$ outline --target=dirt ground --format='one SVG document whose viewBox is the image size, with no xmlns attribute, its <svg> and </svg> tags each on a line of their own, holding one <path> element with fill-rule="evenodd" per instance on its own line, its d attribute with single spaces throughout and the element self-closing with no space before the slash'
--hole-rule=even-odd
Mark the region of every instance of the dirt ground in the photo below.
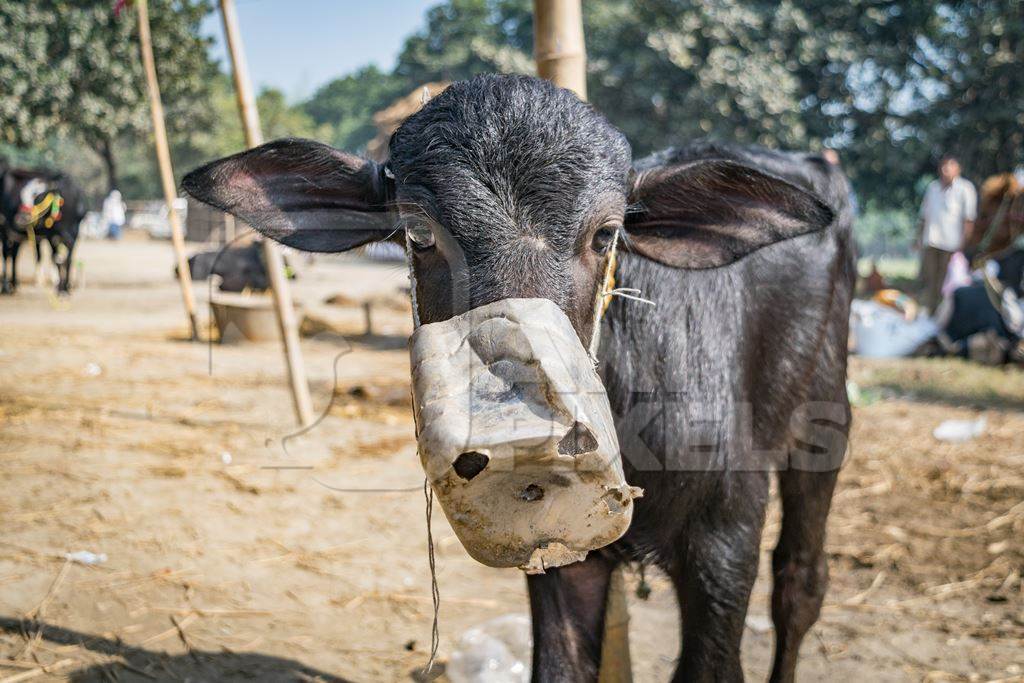
<svg viewBox="0 0 1024 683">
<path fill-rule="evenodd" d="M 279 347 L 274 344 L 214 345 L 187 342 L 168 243 L 131 240 L 121 243 L 83 242 L 84 285 L 66 302 L 31 284 L 0 302 L 0 520 L 0 681 L 284 680 L 409 681 L 428 656 L 432 615 L 421 471 L 415 452 L 407 399 L 406 312 L 401 302 L 374 307 L 375 335 L 364 336 L 359 307 L 319 304 L 335 292 L 355 301 L 383 294 L 398 302 L 404 267 L 337 258 L 301 265 L 295 298 L 345 336 L 326 330 L 302 342 L 317 410 L 327 405 L 338 369 L 336 401 L 321 425 L 282 443 L 295 426 Z M 854 361 L 851 375 L 860 389 L 850 456 L 836 497 L 828 545 L 833 580 L 824 613 L 803 646 L 800 680 L 1021 681 L 1024 662 L 1024 373 L 943 361 Z M 447 660 L 465 629 L 499 615 L 526 612 L 524 581 L 518 571 L 487 569 L 468 558 L 437 509 L 433 524 L 440 592 L 440 659 Z M 638 682 L 668 680 L 677 654 L 676 609 L 668 582 L 655 575 L 647 602 L 630 595 L 633 661 Z M 770 663 L 768 558 L 779 520 L 773 504 L 744 643 L 744 664 L 751 680 L 765 679 Z M 931 432 L 943 419 L 987 417 L 985 434 L 966 444 L 939 443 Z M 80 550 L 107 556 L 90 566 L 64 557 Z M 351 488 L 406 489 L 395 492 L 351 492 Z"/>
</svg>

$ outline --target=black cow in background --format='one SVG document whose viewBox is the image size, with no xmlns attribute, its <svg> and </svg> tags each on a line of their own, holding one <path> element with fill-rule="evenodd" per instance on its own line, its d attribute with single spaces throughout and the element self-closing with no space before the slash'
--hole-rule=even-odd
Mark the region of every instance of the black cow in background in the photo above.
<svg viewBox="0 0 1024 683">
<path fill-rule="evenodd" d="M 0 167 L 0 227 L 2 231 L 2 272 L 0 276 L 0 291 L 5 294 L 16 292 L 18 284 L 16 264 L 21 244 L 34 238 L 38 265 L 41 252 L 41 243 L 45 240 L 50 244 L 52 256 L 59 272 L 58 294 L 67 294 L 70 290 L 70 274 L 74 248 L 78 237 L 79 225 L 86 212 L 84 197 L 76 183 L 64 173 L 35 169 L 5 167 Z"/>
<path fill-rule="evenodd" d="M 220 278 L 218 289 L 223 292 L 266 291 L 271 286 L 263 254 L 263 240 L 257 239 L 240 244 L 231 243 L 219 249 L 200 252 L 189 257 L 188 261 L 191 278 L 195 282 L 204 281 L 215 275 Z M 286 255 L 285 259 L 287 276 L 293 280 L 295 276 Z M 174 271 L 177 278 L 177 266 Z"/>
</svg>

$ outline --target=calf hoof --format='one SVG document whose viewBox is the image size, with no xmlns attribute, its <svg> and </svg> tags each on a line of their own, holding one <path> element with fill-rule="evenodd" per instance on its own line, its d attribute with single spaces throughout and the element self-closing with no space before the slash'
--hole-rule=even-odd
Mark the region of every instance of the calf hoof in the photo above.
<svg viewBox="0 0 1024 683">
<path fill-rule="evenodd" d="M 14 294 L 15 288 L 7 283 L 4 283 L 0 289 L 0 294 L 5 295 L 9 295 Z"/>
</svg>

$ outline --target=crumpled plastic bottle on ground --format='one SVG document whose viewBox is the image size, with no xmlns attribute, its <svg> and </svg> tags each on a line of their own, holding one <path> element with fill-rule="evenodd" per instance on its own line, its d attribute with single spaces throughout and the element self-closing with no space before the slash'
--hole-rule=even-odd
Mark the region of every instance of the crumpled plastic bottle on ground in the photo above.
<svg viewBox="0 0 1024 683">
<path fill-rule="evenodd" d="M 530 678 L 532 642 L 530 618 L 523 614 L 508 614 L 490 620 L 467 630 L 462 636 L 446 667 L 446 674 L 452 683 L 528 683 Z"/>
<path fill-rule="evenodd" d="M 94 565 L 101 564 L 107 561 L 107 555 L 104 553 L 94 553 L 90 551 L 82 550 L 73 552 L 66 553 L 65 557 L 68 561 L 88 565 Z"/>
<path fill-rule="evenodd" d="M 964 443 L 980 436 L 984 433 L 987 423 L 986 418 L 982 416 L 975 420 L 966 420 L 950 419 L 942 422 L 933 431 L 933 437 L 940 441 L 952 443 Z"/>
</svg>

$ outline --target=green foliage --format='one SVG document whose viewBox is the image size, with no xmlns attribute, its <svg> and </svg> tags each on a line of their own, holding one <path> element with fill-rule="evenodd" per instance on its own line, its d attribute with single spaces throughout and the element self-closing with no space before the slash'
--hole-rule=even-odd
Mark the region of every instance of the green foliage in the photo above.
<svg viewBox="0 0 1024 683">
<path fill-rule="evenodd" d="M 783 0 L 779 1 L 719 0 L 604 0 L 583 3 L 588 60 L 588 88 L 591 101 L 628 135 L 638 155 L 701 136 L 798 149 L 838 147 L 858 193 L 872 205 L 913 211 L 920 197 L 920 177 L 933 172 L 935 161 L 945 151 L 961 155 L 967 175 L 977 180 L 1024 162 L 1024 8 L 1022 0 L 908 0 L 881 3 L 876 0 Z M 407 40 L 394 74 L 405 81 L 405 92 L 426 81 L 464 78 L 482 72 L 532 72 L 532 5 L 526 0 L 450 0 L 429 11 L 425 29 Z M 890 215 L 878 220 L 894 225 Z"/>
<path fill-rule="evenodd" d="M 532 48 L 532 16 L 530 0 L 449 0 L 427 11 L 425 28 L 406 39 L 394 73 L 406 83 L 406 91 L 426 82 L 460 80 L 482 73 L 533 73 Z"/>
<path fill-rule="evenodd" d="M 856 219 L 855 230 L 859 254 L 867 256 L 879 256 L 883 254 L 909 254 L 916 237 L 916 212 L 895 209 L 870 209 Z"/>
<path fill-rule="evenodd" d="M 931 142 L 933 157 L 948 150 L 958 154 L 966 170 L 979 179 L 992 174 L 1007 171 L 1024 162 L 1024 3 L 1020 0 L 956 0 L 935 6 L 937 19 L 929 23 L 922 39 L 928 47 L 912 53 L 911 72 L 926 104 L 907 117 L 909 126 Z"/>
<path fill-rule="evenodd" d="M 390 102 L 404 93 L 405 81 L 395 76 L 384 73 L 372 65 L 358 70 L 354 73 L 331 81 L 319 89 L 302 105 L 302 109 L 316 124 L 330 126 L 332 131 L 329 141 L 339 148 L 354 151 L 362 150 L 377 132 L 372 119 L 374 113 L 386 107 Z"/>
<path fill-rule="evenodd" d="M 57 0 L 0 0 L 0 79 L 6 90 L 0 101 L 0 140 L 16 146 L 45 146 L 53 137 L 68 136 L 81 141 L 106 158 L 109 173 L 114 174 L 113 147 L 119 139 L 134 137 L 149 129 L 149 113 L 140 57 L 134 11 L 129 10 L 115 18 L 110 0 L 84 0 L 76 3 Z M 174 135 L 210 125 L 207 86 L 217 69 L 207 56 L 208 41 L 199 36 L 199 22 L 211 9 L 207 0 L 152 0 L 151 23 L 158 74 L 161 84 L 168 128 Z"/>
</svg>

